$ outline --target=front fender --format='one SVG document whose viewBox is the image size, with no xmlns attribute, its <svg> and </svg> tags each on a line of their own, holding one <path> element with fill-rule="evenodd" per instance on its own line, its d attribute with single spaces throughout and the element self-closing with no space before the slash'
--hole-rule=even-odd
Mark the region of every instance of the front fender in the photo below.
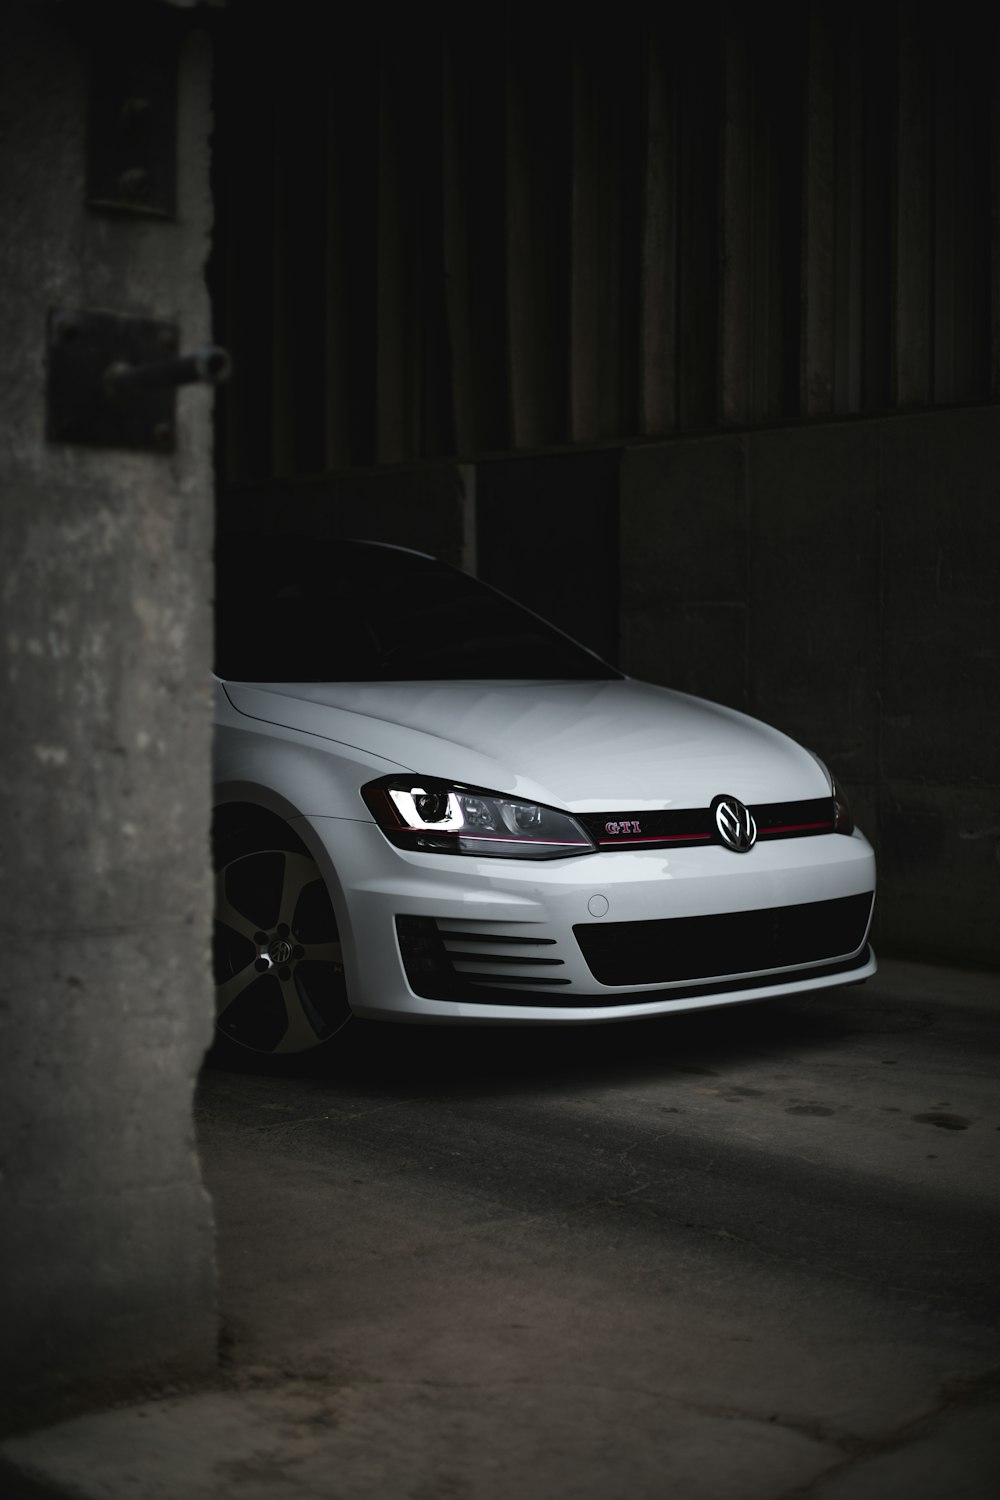
<svg viewBox="0 0 1000 1500">
<path fill-rule="evenodd" d="M 371 822 L 371 816 L 360 794 L 360 787 L 370 780 L 402 769 L 399 764 L 347 745 L 340 744 L 298 730 L 246 717 L 233 708 L 220 683 L 217 688 L 213 761 L 214 805 L 240 801 L 259 806 L 288 820 L 297 817 L 339 817 Z"/>
</svg>

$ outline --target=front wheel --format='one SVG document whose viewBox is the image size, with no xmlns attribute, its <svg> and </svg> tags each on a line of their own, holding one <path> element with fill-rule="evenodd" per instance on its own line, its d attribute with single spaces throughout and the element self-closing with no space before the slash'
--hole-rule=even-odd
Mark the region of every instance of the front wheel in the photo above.
<svg viewBox="0 0 1000 1500">
<path fill-rule="evenodd" d="M 291 829 L 264 832 L 250 828 L 225 834 L 215 842 L 215 918 L 213 964 L 216 989 L 216 1030 L 225 1050 L 278 1057 L 309 1052 L 328 1043 L 350 1018 L 339 933 L 330 897 L 317 864 Z"/>
</svg>

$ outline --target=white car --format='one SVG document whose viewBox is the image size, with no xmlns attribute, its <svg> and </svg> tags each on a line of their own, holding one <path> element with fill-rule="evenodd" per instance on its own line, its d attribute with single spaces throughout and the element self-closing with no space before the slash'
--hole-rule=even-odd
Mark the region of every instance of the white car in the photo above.
<svg viewBox="0 0 1000 1500">
<path fill-rule="evenodd" d="M 877 969 L 868 940 L 875 890 L 875 857 L 823 762 L 779 732 L 729 708 L 631 679 L 494 589 L 422 553 L 371 543 L 278 541 L 219 548 L 215 819 L 217 1028 L 228 1043 L 260 1053 L 297 1053 L 329 1042 L 350 1015 L 413 1022 L 576 1023 L 621 1020 L 818 990 L 865 980 Z"/>
</svg>

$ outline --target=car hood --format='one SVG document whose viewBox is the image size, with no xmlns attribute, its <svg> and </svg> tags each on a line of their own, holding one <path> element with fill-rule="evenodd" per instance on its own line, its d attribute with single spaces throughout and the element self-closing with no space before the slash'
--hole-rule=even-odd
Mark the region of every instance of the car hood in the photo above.
<svg viewBox="0 0 1000 1500">
<path fill-rule="evenodd" d="M 581 812 L 705 806 L 718 794 L 731 794 L 750 804 L 811 798 L 829 794 L 829 782 L 813 756 L 781 733 L 731 709 L 653 685 L 626 679 L 588 682 L 412 682 L 369 684 L 224 684 L 229 700 L 241 714 L 359 749 L 412 771 L 544 802 Z"/>
</svg>

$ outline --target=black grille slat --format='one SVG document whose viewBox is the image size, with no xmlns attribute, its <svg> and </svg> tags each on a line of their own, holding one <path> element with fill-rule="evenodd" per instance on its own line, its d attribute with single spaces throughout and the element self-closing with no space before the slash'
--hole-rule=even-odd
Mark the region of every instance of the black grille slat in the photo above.
<svg viewBox="0 0 1000 1500">
<path fill-rule="evenodd" d="M 542 937 L 526 937 L 502 934 L 462 932 L 439 928 L 438 935 L 443 941 L 451 941 L 539 946 L 543 945 L 554 946 L 557 939 Z"/>
<path fill-rule="evenodd" d="M 591 972 L 600 984 L 615 985 L 665 984 L 811 965 L 853 954 L 864 945 L 873 901 L 872 892 L 825 901 L 754 911 L 628 923 L 592 923 L 575 925 L 573 930 Z"/>
<path fill-rule="evenodd" d="M 464 963 L 470 962 L 509 965 L 550 966 L 562 966 L 565 961 L 559 958 L 547 958 L 511 953 L 495 954 L 455 952 L 450 955 L 455 962 Z"/>
<path fill-rule="evenodd" d="M 527 986 L 563 986 L 572 983 L 569 978 L 542 976 L 534 973 L 522 976 L 493 973 L 485 974 L 455 970 L 454 979 L 468 983 L 517 987 L 523 990 Z"/>
</svg>

